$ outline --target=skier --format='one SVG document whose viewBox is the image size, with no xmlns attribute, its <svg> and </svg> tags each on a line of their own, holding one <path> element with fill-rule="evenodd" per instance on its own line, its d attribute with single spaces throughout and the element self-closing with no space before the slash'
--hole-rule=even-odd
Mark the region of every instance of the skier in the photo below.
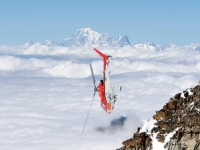
<svg viewBox="0 0 200 150">
<path fill-rule="evenodd" d="M 101 98 L 101 106 L 103 102 L 104 107 L 108 106 L 107 105 L 107 104 L 105 96 L 105 90 L 104 81 L 102 80 L 100 80 L 100 82 L 98 86 L 99 97 Z"/>
</svg>

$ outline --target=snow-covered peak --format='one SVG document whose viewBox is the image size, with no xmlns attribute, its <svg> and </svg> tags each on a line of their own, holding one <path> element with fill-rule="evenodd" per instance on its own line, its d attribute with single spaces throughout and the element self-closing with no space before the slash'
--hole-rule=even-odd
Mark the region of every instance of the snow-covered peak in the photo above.
<svg viewBox="0 0 200 150">
<path fill-rule="evenodd" d="M 72 38 L 75 37 L 84 37 L 82 36 L 87 37 L 95 37 L 95 38 L 101 35 L 97 32 L 89 28 L 80 28 L 82 29 L 78 29 L 72 36 Z"/>
<path fill-rule="evenodd" d="M 53 41 L 54 40 L 47 39 L 44 44 L 45 45 L 50 46 L 52 46 L 55 45 L 53 46 L 58 45 L 61 43 L 57 42 Z"/>
<path fill-rule="evenodd" d="M 131 46 L 131 45 L 127 36 L 119 36 L 113 37 L 107 33 L 99 33 L 95 31 L 90 28 L 80 28 L 82 29 L 78 29 L 71 37 L 72 38 L 66 38 L 63 40 L 59 42 L 58 42 L 48 39 L 43 43 L 42 43 L 43 45 L 52 46 L 56 46 L 75 47 L 83 47 L 81 46 L 88 47 L 92 47 L 96 46 L 105 47 L 118 47 Z M 41 42 L 30 42 L 25 44 L 23 45 L 25 46 L 30 46 Z"/>
<path fill-rule="evenodd" d="M 21 46 L 30 46 L 36 44 L 36 42 L 30 41 L 28 42 Z"/>
<path fill-rule="evenodd" d="M 145 43 L 143 44 L 137 44 L 133 46 L 134 48 L 146 50 L 157 51 L 162 51 L 166 48 L 163 46 L 157 45 L 153 43 Z"/>
<path fill-rule="evenodd" d="M 184 48 L 188 49 L 189 50 L 200 50 L 200 43 L 197 42 L 197 43 L 192 44 L 184 46 Z"/>
<path fill-rule="evenodd" d="M 130 46 L 131 45 L 129 41 L 127 36 L 121 37 L 123 36 L 119 36 L 113 37 L 107 33 L 99 33 L 89 28 L 81 28 L 74 33 L 71 38 L 64 39 L 62 42 L 63 45 L 68 46 L 79 46 L 77 47 L 84 46 L 98 46 L 106 47 L 108 46 L 113 47 L 117 47 Z"/>
<path fill-rule="evenodd" d="M 145 43 L 143 44 L 137 44 L 133 46 L 136 48 L 149 49 L 151 50 L 155 48 L 155 44 L 153 43 Z"/>
<path fill-rule="evenodd" d="M 179 49 L 186 50 L 200 50 L 200 43 L 198 43 L 182 46 L 178 46 L 172 43 L 168 45 L 159 45 L 152 43 L 146 43 L 142 44 L 137 44 L 133 45 L 134 48 L 139 49 L 146 50 L 157 51 L 172 50 L 181 50 Z"/>
<path fill-rule="evenodd" d="M 90 28 L 79 28 L 69 39 L 69 37 L 57 42 L 50 39 L 47 39 L 44 43 L 38 42 L 34 42 L 32 41 L 25 44 L 22 46 L 29 46 L 34 45 L 39 43 L 43 45 L 52 46 L 56 46 L 75 47 L 97 47 L 95 46 L 104 47 L 120 47 L 131 46 L 131 44 L 127 36 L 116 36 L 114 37 L 107 33 L 100 33 L 95 31 Z M 174 44 L 164 45 L 160 45 L 153 43 L 147 42 L 143 44 L 137 44 L 133 45 L 133 48 L 144 50 L 156 51 L 173 50 L 177 50 L 181 49 L 188 50 L 200 50 L 200 44 L 198 41 L 197 43 L 184 46 L 178 46 Z"/>
</svg>

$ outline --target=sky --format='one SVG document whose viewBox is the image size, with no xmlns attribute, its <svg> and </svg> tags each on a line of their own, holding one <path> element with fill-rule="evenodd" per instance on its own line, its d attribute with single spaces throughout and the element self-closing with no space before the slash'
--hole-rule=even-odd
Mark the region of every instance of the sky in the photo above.
<svg viewBox="0 0 200 150">
<path fill-rule="evenodd" d="M 90 28 L 100 33 L 108 33 L 114 36 L 122 35 L 121 36 L 127 35 L 132 45 L 141 43 L 150 42 L 162 45 L 174 43 L 181 46 L 199 42 L 200 28 L 199 29 L 200 23 L 199 17 L 200 11 L 200 0 L 178 0 L 174 1 L 144 0 L 141 1 L 137 0 L 99 0 L 58 0 L 60 1 L 52 0 L 44 1 L 34 0 L 17 0 L 19 1 L 11 0 L 0 0 L 0 45 L 21 45 L 30 41 L 43 42 L 47 39 L 51 39 L 55 41 L 59 41 L 71 37 L 74 32 L 81 28 Z"/>
<path fill-rule="evenodd" d="M 0 150 L 18 149 L 23 150 L 72 150 L 76 149 L 85 150 L 113 150 L 122 147 L 122 142 L 131 138 L 136 131 L 138 127 L 142 127 L 148 120 L 152 118 L 156 111 L 160 110 L 174 95 L 198 84 L 199 80 L 200 64 L 200 55 L 199 51 L 182 49 L 168 49 L 164 51 L 155 51 L 134 47 L 96 48 L 105 53 L 113 56 L 110 64 L 111 70 L 110 80 L 113 87 L 115 87 L 115 92 L 119 98 L 112 113 L 108 114 L 101 108 L 98 94 L 95 95 L 85 129 L 82 134 L 83 128 L 93 95 L 94 88 L 89 65 L 91 62 L 92 64 L 97 84 L 102 77 L 103 65 L 102 59 L 92 48 L 78 47 L 71 48 L 58 46 L 31 45 L 33 46 L 0 46 L 0 140 Z M 122 86 L 121 94 L 117 87 Z M 158 146 L 153 149 L 158 150 Z"/>
<path fill-rule="evenodd" d="M 111 63 L 111 84 L 115 89 L 119 99 L 112 114 L 108 115 L 100 106 L 98 93 L 95 97 L 84 132 L 82 133 L 83 127 L 93 94 L 93 84 L 89 64 L 92 63 L 97 83 L 102 77 L 102 60 L 91 48 L 77 47 L 71 48 L 67 47 L 38 45 L 19 46 L 29 41 L 42 42 L 48 39 L 59 41 L 71 36 L 75 31 L 81 28 L 90 28 L 100 33 L 108 33 L 113 36 L 122 35 L 127 35 L 132 45 L 147 42 L 153 42 L 157 44 L 168 44 L 185 45 L 194 43 L 199 41 L 199 26 L 200 2 L 196 0 L 188 1 L 184 0 L 168 1 L 147 0 L 143 1 L 121 0 L 100 1 L 94 0 L 62 0 L 56 1 L 52 0 L 46 1 L 26 0 L 0 0 L 0 7 L 0 127 L 0 150 L 16 149 L 25 150 L 69 150 L 80 149 L 110 150 L 121 147 L 124 140 L 131 138 L 137 128 L 142 126 L 173 96 L 197 84 L 199 80 L 200 62 L 200 51 L 183 49 L 168 49 L 164 51 L 156 51 L 133 47 L 99 48 L 102 52 L 113 56 Z M 118 85 L 123 87 L 121 94 L 117 89 Z"/>
</svg>

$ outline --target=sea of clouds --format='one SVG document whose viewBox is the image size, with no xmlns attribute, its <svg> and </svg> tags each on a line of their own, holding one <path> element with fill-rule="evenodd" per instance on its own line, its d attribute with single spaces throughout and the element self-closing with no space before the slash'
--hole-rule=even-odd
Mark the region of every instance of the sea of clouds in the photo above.
<svg viewBox="0 0 200 150">
<path fill-rule="evenodd" d="M 121 147 L 123 141 L 132 137 L 133 133 L 155 114 L 155 111 L 160 110 L 163 105 L 172 97 L 176 94 L 198 84 L 200 71 L 200 52 L 181 49 L 170 49 L 163 51 L 149 51 L 132 47 L 116 48 L 104 48 L 96 47 L 102 52 L 112 56 L 111 67 L 111 82 L 113 87 L 122 86 L 122 93 L 117 92 L 120 99 L 116 104 L 114 111 L 108 115 L 100 106 L 98 94 L 95 96 L 87 122 L 84 132 L 82 133 L 84 124 L 91 102 L 93 95 L 93 84 L 89 64 L 92 62 L 97 84 L 102 77 L 102 70 L 103 66 L 102 59 L 95 52 L 92 47 L 74 47 L 46 46 L 37 44 L 30 46 L 0 46 L 0 148 L 2 150 L 18 149 L 23 150 L 72 150 L 76 149 L 85 150 L 112 150 Z"/>
</svg>

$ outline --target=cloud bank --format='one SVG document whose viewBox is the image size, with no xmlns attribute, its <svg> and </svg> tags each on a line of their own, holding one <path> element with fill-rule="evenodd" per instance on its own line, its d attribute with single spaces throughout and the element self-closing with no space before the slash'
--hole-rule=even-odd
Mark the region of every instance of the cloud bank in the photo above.
<svg viewBox="0 0 200 150">
<path fill-rule="evenodd" d="M 100 150 L 121 148 L 121 142 L 126 139 L 130 138 L 132 135 L 143 123 L 154 115 L 156 110 L 160 109 L 171 97 L 187 88 L 197 84 L 199 79 L 200 63 L 200 55 L 199 51 L 190 51 L 185 49 L 160 51 L 150 51 L 143 49 L 138 49 L 133 47 L 119 48 L 100 48 L 98 49 L 113 57 L 111 64 L 111 80 L 112 86 L 122 86 L 123 88 L 120 94 L 120 99 L 116 104 L 113 113 L 108 116 L 100 106 L 98 94 L 95 97 L 83 135 L 81 134 L 93 94 L 93 85 L 90 71 L 89 64 L 92 63 L 97 83 L 102 77 L 102 60 L 93 50 L 93 48 L 71 48 L 55 46 L 49 46 L 33 45 L 28 47 L 18 47 L 0 46 L 0 53 L 0 126 L 1 124 L 0 133 L 0 149 L 4 150 L 13 149 L 28 150 L 53 150 L 57 149 L 62 150 L 73 150 L 78 148 L 82 150 L 91 149 Z"/>
</svg>

